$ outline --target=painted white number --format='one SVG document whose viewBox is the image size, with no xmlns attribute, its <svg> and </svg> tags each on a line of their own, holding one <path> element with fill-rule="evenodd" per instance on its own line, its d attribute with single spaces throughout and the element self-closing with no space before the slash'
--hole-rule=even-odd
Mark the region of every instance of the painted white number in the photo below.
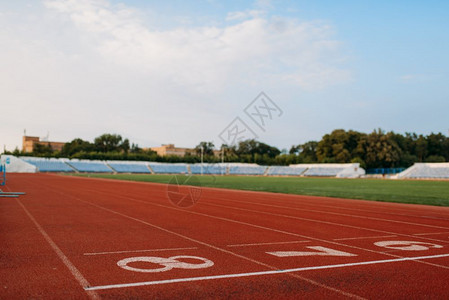
<svg viewBox="0 0 449 300">
<path fill-rule="evenodd" d="M 184 256 L 173 256 L 168 258 L 156 257 L 133 257 L 124 259 L 117 262 L 117 265 L 124 269 L 137 272 L 161 272 L 168 271 L 174 268 L 187 269 L 196 269 L 207 268 L 213 266 L 214 264 L 212 261 L 205 258 L 193 256 Z M 147 269 L 131 267 L 127 265 L 134 262 L 145 262 L 154 264 L 162 266 L 159 268 L 153 268 Z M 190 259 L 199 260 L 203 263 L 196 264 L 179 261 L 179 259 Z"/>
<path fill-rule="evenodd" d="M 345 252 L 332 249 L 320 246 L 308 246 L 306 248 L 318 251 L 319 252 L 315 252 L 293 251 L 286 251 L 266 252 L 269 254 L 279 257 L 284 257 L 305 256 L 343 256 L 347 257 L 352 256 L 357 256 L 357 255 Z"/>
<path fill-rule="evenodd" d="M 418 251 L 429 250 L 429 248 L 442 248 L 443 246 L 435 244 L 423 242 L 415 241 L 381 241 L 373 243 L 377 246 L 386 248 L 391 249 L 399 250 L 412 251 Z"/>
</svg>

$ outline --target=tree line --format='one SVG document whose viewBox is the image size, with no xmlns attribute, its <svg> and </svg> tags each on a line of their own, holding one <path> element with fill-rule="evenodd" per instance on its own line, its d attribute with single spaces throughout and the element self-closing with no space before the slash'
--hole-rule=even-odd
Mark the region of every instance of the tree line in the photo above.
<svg viewBox="0 0 449 300">
<path fill-rule="evenodd" d="M 17 149 L 9 154 L 18 155 L 28 155 L 44 157 L 61 157 L 85 159 L 114 160 L 136 160 L 166 162 L 178 162 L 195 163 L 200 162 L 202 153 L 204 162 L 234 162 L 255 163 L 263 165 L 286 165 L 300 163 L 346 163 L 355 162 L 360 163 L 363 168 L 377 168 L 408 167 L 417 162 L 449 162 L 449 138 L 441 133 L 432 133 L 428 135 L 418 135 L 414 133 L 401 134 L 393 132 L 388 132 L 378 129 L 368 134 L 351 130 L 338 129 L 324 135 L 319 141 L 309 141 L 305 143 L 292 146 L 289 150 L 285 149 L 281 150 L 275 147 L 256 140 L 244 140 L 233 146 L 221 145 L 219 155 L 215 149 L 215 145 L 211 142 L 201 141 L 193 150 L 182 157 L 176 156 L 160 156 L 154 151 L 142 148 L 117 134 L 104 134 L 96 138 L 91 142 L 77 138 L 65 144 L 61 151 L 54 151 L 49 144 L 36 144 L 32 153 L 22 153 Z"/>
<path fill-rule="evenodd" d="M 320 141 L 316 142 L 310 142 L 292 147 L 289 153 L 300 155 L 302 162 L 338 163 L 359 162 L 363 168 L 377 168 L 408 167 L 417 162 L 444 162 L 449 161 L 449 138 L 441 133 L 432 133 L 426 136 L 413 133 L 409 133 L 401 134 L 393 132 L 385 132 L 380 129 L 375 130 L 368 134 L 350 130 L 349 131 L 338 129 L 329 134 L 324 135 Z"/>
</svg>

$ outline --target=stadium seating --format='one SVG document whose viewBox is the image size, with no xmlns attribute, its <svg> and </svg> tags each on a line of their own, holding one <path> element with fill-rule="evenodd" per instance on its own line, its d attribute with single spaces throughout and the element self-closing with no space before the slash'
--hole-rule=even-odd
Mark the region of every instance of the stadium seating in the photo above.
<svg viewBox="0 0 449 300">
<path fill-rule="evenodd" d="M 148 167 L 146 163 L 136 162 L 123 162 L 107 161 L 108 165 L 112 168 L 118 173 L 146 173 L 150 174 L 151 172 Z"/>
<path fill-rule="evenodd" d="M 449 163 L 415 163 L 414 165 L 403 172 L 397 175 L 397 178 L 424 179 L 449 179 Z"/>
<path fill-rule="evenodd" d="M 80 172 L 84 172 L 103 173 L 112 173 L 113 171 L 112 169 L 107 166 L 104 162 L 100 161 L 78 160 L 66 160 L 67 165 L 68 164 Z"/>
<path fill-rule="evenodd" d="M 342 163 L 322 164 L 316 163 L 314 164 L 300 164 L 290 165 L 290 167 L 304 168 L 307 169 L 302 175 L 303 176 L 329 177 L 350 178 L 357 178 L 365 175 L 365 169 L 361 168 L 359 163 Z"/>
<path fill-rule="evenodd" d="M 264 175 L 267 168 L 267 166 L 263 166 L 246 164 L 230 164 L 229 170 L 229 174 L 234 175 Z"/>
<path fill-rule="evenodd" d="M 301 167 L 297 167 L 279 166 L 270 166 L 268 170 L 267 175 L 272 175 L 277 176 L 275 175 L 291 176 L 298 176 L 302 174 L 307 168 Z"/>
<path fill-rule="evenodd" d="M 154 173 L 159 174 L 187 174 L 188 172 L 187 165 L 185 164 L 180 164 L 160 163 L 149 163 L 149 165 L 154 172 Z"/>
<path fill-rule="evenodd" d="M 337 176 L 337 174 L 345 169 L 344 167 L 310 167 L 304 174 L 304 176 L 308 176 L 327 177 L 333 177 Z"/>
<path fill-rule="evenodd" d="M 21 157 L 22 160 L 33 165 L 37 167 L 40 172 L 74 172 L 74 170 L 62 160 L 51 158 L 45 158 L 25 157 Z"/>
<path fill-rule="evenodd" d="M 204 164 L 201 168 L 201 164 L 194 164 L 190 165 L 191 174 L 201 174 L 201 172 L 204 174 L 213 174 L 217 175 L 226 174 L 226 167 L 225 165 L 217 164 Z"/>
<path fill-rule="evenodd" d="M 347 178 L 356 178 L 365 175 L 365 170 L 361 168 L 358 163 L 336 164 L 299 164 L 287 166 L 274 166 L 268 167 L 255 164 L 239 163 L 196 164 L 176 163 L 166 163 L 139 161 L 109 161 L 87 160 L 60 158 L 61 159 L 51 158 L 28 157 L 26 156 L 18 158 L 13 156 L 7 156 L 13 163 L 6 166 L 13 172 L 71 172 L 116 173 L 169 174 L 198 174 L 235 175 L 300 176 L 321 176 Z M 449 178 L 449 163 L 441 164 L 421 164 L 398 174 L 398 179 L 401 176 L 405 178 Z M 6 155 L 2 155 L 2 159 L 7 159 Z"/>
</svg>

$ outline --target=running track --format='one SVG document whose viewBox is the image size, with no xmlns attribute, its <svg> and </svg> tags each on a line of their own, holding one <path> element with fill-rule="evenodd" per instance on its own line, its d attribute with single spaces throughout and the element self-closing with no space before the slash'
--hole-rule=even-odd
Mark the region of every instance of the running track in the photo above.
<svg viewBox="0 0 449 300">
<path fill-rule="evenodd" d="M 79 299 L 154 298 L 164 299 L 239 298 L 265 299 L 280 298 L 354 298 L 358 299 L 413 298 L 449 298 L 449 208 L 290 195 L 203 188 L 200 202 L 188 209 L 179 208 L 168 202 L 167 185 L 69 177 L 47 174 L 10 174 L 4 191 L 22 191 L 28 193 L 18 198 L 0 198 L 0 236 L 2 243 L 0 254 L 1 299 L 50 299 L 73 298 Z"/>
</svg>

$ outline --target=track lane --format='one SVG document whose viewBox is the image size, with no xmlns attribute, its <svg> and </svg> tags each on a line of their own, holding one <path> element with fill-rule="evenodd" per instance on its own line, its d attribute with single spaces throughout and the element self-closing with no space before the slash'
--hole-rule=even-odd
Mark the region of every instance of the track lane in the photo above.
<svg viewBox="0 0 449 300">
<path fill-rule="evenodd" d="M 417 221 L 418 216 L 408 215 L 395 215 L 394 218 L 387 213 L 379 211 L 371 211 L 363 210 L 363 212 L 353 213 L 349 213 L 345 211 L 341 212 L 341 208 L 325 206 L 326 209 L 315 208 L 312 204 L 307 204 L 296 201 L 292 201 L 287 203 L 284 201 L 282 202 L 276 199 L 278 204 L 274 204 L 269 201 L 264 201 L 258 198 L 258 199 L 250 201 L 238 200 L 234 200 L 230 197 L 221 197 L 206 195 L 207 199 L 219 202 L 229 202 L 229 204 L 239 204 L 256 206 L 267 207 L 271 209 L 284 209 L 304 212 L 309 213 L 315 213 L 334 216 L 354 218 L 360 218 L 377 221 L 399 224 L 412 225 L 441 230 L 449 230 L 449 210 L 444 217 L 441 216 L 432 218 L 426 217 L 428 223 Z"/>
<path fill-rule="evenodd" d="M 313 285 L 313 288 L 307 288 L 307 290 L 312 290 L 316 293 L 320 294 L 320 297 L 331 292 L 334 294 L 336 293 L 342 296 L 354 298 L 360 298 L 355 295 L 352 295 L 331 287 L 325 286 L 317 282 L 312 281 L 295 274 L 288 274 L 284 275 L 278 275 L 274 277 L 288 277 L 287 281 L 291 281 L 291 277 L 302 282 L 303 287 Z M 240 261 L 233 262 L 233 260 L 229 258 L 229 255 L 221 257 L 218 253 L 209 253 L 209 255 L 220 262 L 225 263 L 220 270 L 222 273 L 229 274 L 234 273 L 229 270 L 229 267 L 238 268 L 244 268 L 246 272 L 249 267 Z M 132 220 L 151 225 L 151 224 L 145 221 L 141 221 L 137 218 L 125 215 L 120 212 L 104 207 L 103 209 L 117 215 L 120 215 Z M 89 275 L 89 270 L 86 271 L 86 266 L 81 261 L 77 261 L 78 257 L 73 257 L 72 259 L 80 268 L 85 274 Z M 255 261 L 252 259 L 246 259 L 246 262 L 257 263 L 258 267 L 262 266 L 276 270 L 276 267 L 272 267 L 266 264 Z M 108 204 L 116 207 L 122 205 L 123 207 L 123 199 L 117 203 L 107 200 Z M 220 251 L 226 254 L 231 254 L 237 258 L 245 258 L 242 256 L 229 251 Z M 64 249 L 66 241 L 61 238 L 57 241 L 61 244 L 61 248 Z M 103 272 L 100 271 L 100 278 L 104 272 L 104 275 L 111 275 L 110 270 Z M 71 195 L 64 193 L 60 193 L 62 197 L 74 198 Z M 43 184 L 39 184 L 41 189 L 45 189 L 47 185 Z M 143 207 L 132 207 L 140 212 Z M 278 278 L 274 280 L 274 281 L 279 283 L 283 281 Z M 170 276 L 175 276 L 179 273 L 173 272 Z M 273 282 L 272 278 L 267 278 L 268 282 Z M 222 270 L 223 266 L 228 267 L 228 269 Z M 59 187 L 54 189 L 54 191 L 63 188 Z M 102 260 L 101 265 L 104 265 L 106 262 Z M 47 188 L 46 194 L 51 193 Z M 216 247 L 212 246 L 213 249 L 220 250 Z M 87 202 L 83 198 L 82 202 Z M 74 215 L 79 215 L 78 213 L 74 213 Z M 63 199 L 67 202 L 67 198 Z M 41 218 L 45 218 L 44 214 Z M 177 234 L 176 235 L 181 236 L 181 234 Z M 94 206 L 100 207 L 95 204 Z M 133 277 L 137 277 L 135 274 Z M 318 286 L 321 289 L 317 289 Z M 85 199 L 88 198 L 86 195 Z M 202 244 L 207 245 L 203 242 Z M 210 249 L 207 250 L 211 252 Z M 97 270 L 97 275 L 99 271 Z"/>
<path fill-rule="evenodd" d="M 395 255 L 393 256 L 398 257 L 397 255 L 387 253 L 390 251 L 368 250 L 369 252 L 376 253 L 391 255 Z M 344 245 L 346 246 L 354 248 L 358 248 L 359 247 L 355 247 L 350 245 Z M 284 233 L 291 234 L 291 232 L 282 232 Z M 246 223 L 244 224 L 249 225 L 251 225 L 252 224 Z M 429 264 L 425 262 L 424 262 L 420 262 L 422 263 Z M 146 202 L 144 201 L 140 200 L 142 201 L 140 202 Z M 210 214 L 209 217 L 211 217 Z M 297 233 L 296 236 L 298 236 Z M 136 200 L 135 198 L 134 201 Z M 280 232 L 282 231 L 277 231 Z M 268 229 L 270 229 L 269 227 Z M 327 242 L 326 240 L 325 242 Z M 341 243 L 340 245 L 342 245 Z"/>
<path fill-rule="evenodd" d="M 155 202 L 152 204 L 158 204 L 163 203 L 167 204 L 168 203 L 163 200 L 164 191 L 153 188 L 152 189 L 151 195 L 156 197 L 151 200 Z M 109 199 L 107 201 L 105 200 L 92 200 L 95 201 L 106 201 L 107 205 L 111 205 L 111 207 L 121 208 L 120 209 L 122 212 L 124 201 L 123 197 L 120 201 L 120 199 L 113 200 Z M 209 213 L 213 213 L 215 215 L 222 213 L 226 214 L 227 216 L 231 216 L 236 218 L 240 218 L 243 217 L 239 215 L 232 211 L 233 210 L 228 209 L 225 211 L 219 212 L 221 211 L 212 211 L 211 212 L 210 207 L 207 212 Z M 127 207 L 126 208 L 128 213 L 132 213 L 132 214 L 137 216 L 142 217 L 139 213 L 138 209 L 142 210 L 144 206 L 145 205 L 140 206 L 139 204 L 135 211 L 133 210 L 128 210 L 131 208 Z M 119 196 L 116 194 L 124 192 L 120 189 L 115 188 L 117 189 L 114 189 L 110 190 L 111 196 L 111 198 Z M 175 223 L 179 220 L 176 220 L 177 216 L 179 219 L 179 215 L 175 214 L 174 217 L 175 227 L 178 226 L 185 224 L 184 221 L 183 221 L 179 223 Z M 290 220 L 290 226 L 287 221 L 284 225 L 291 228 L 293 223 Z M 334 286 L 338 286 L 343 283 L 336 280 L 339 282 L 334 282 Z M 332 274 L 330 274 L 325 276 L 325 278 L 329 279 L 329 281 Z M 420 270 L 425 267 L 416 267 L 415 265 L 415 269 L 419 269 Z M 248 248 L 247 248 L 243 250 L 251 252 L 255 250 L 248 250 Z M 242 227 L 243 226 L 236 226 L 242 230 L 247 230 L 242 228 Z M 207 239 L 211 238 L 212 240 L 213 236 L 207 236 Z M 277 260 L 272 258 L 271 262 L 275 262 Z M 83 198 L 88 196 L 90 195 L 81 195 Z M 79 184 L 81 185 L 73 185 L 76 186 L 84 186 L 84 184 Z M 402 290 L 407 287 L 402 287 L 398 290 Z M 344 288 L 350 290 L 350 287 L 346 287 Z M 280 266 L 282 262 L 278 262 L 280 264 L 276 266 Z M 222 232 L 220 231 L 216 233 L 220 234 Z M 110 186 L 111 185 L 107 184 L 106 187 Z M 98 197 L 98 193 L 96 193 L 96 197 Z M 331 261 L 335 263 L 335 259 Z M 103 190 L 104 187 L 99 188 Z M 127 203 L 127 205 L 132 205 L 129 203 Z M 203 224 L 204 221 L 199 222 Z M 204 283 L 202 283 L 198 285 L 200 286 Z M 146 198 L 149 195 L 145 195 Z M 196 217 L 195 217 L 191 219 L 196 219 Z M 142 291 L 142 288 L 138 290 Z M 429 271 L 425 271 L 424 273 L 428 272 Z M 135 190 L 141 190 L 139 189 L 141 188 L 137 189 Z M 64 182 L 62 181 L 57 181 L 60 182 Z M 136 203 L 132 204 L 134 206 L 135 204 Z M 207 284 L 204 286 L 207 287 Z M 107 192 L 107 188 L 105 189 Z M 153 206 L 153 210 L 155 210 L 154 208 Z M 288 279 L 286 280 L 290 280 L 292 279 Z M 110 294 L 106 294 L 104 295 L 108 295 Z M 422 271 L 419 272 L 423 273 Z M 194 228 L 196 228 L 195 225 Z M 137 197 L 139 196 L 134 196 Z M 161 210 L 164 211 L 166 210 Z M 260 215 L 259 218 L 260 220 Z M 170 226 L 172 225 L 171 223 Z"/>
<path fill-rule="evenodd" d="M 399 216 L 403 216 L 427 220 L 449 220 L 449 207 L 432 206 L 424 205 L 399 203 L 341 198 L 335 197 L 313 196 L 290 194 L 275 193 L 245 190 L 237 190 L 217 188 L 203 187 L 204 195 L 211 196 L 218 192 L 223 193 L 231 197 L 237 193 L 241 200 L 257 201 L 265 199 L 273 203 L 279 200 L 281 204 L 290 203 L 297 203 L 314 207 L 321 207 L 327 209 L 336 209 L 346 211 L 354 211 L 374 213 L 378 211 L 381 214 Z M 91 180 L 113 185 L 125 185 L 131 182 L 137 186 L 143 187 L 154 186 L 156 189 L 165 188 L 166 184 L 150 182 L 135 182 L 117 179 L 71 177 L 75 180 L 83 181 L 84 180 Z M 51 174 L 45 174 L 45 176 L 63 178 L 67 175 Z M 281 200 L 278 196 L 281 195 Z"/>
<path fill-rule="evenodd" d="M 23 208 L 22 203 L 30 200 L 30 195 L 24 195 L 19 198 L 3 199 L 0 203 L 0 236 L 2 244 L 0 248 L 0 270 L 1 286 L 0 299 L 34 299 L 38 298 L 55 299 L 75 298 L 80 299 L 95 299 L 95 293 L 86 293 L 57 254 L 42 234 L 39 229 Z M 7 184 L 5 189 L 10 190 L 11 184 Z"/>
<path fill-rule="evenodd" d="M 379 250 L 376 248 L 378 250 L 374 250 L 372 249 L 367 251 L 374 253 L 386 254 L 389 255 L 388 252 L 390 251 L 383 251 Z M 325 230 L 322 229 L 327 227 L 320 226 L 318 227 L 314 227 L 320 229 L 326 233 L 329 232 L 329 229 L 325 229 Z M 293 234 L 290 232 L 280 231 L 278 230 L 277 232 L 287 233 L 288 234 Z M 243 224 L 244 223 L 247 225 L 251 225 L 251 223 L 245 222 L 241 223 Z M 302 228 L 306 228 L 310 227 L 310 224 L 307 225 L 309 226 L 302 226 Z M 346 245 L 346 246 L 354 248 L 355 247 L 347 244 Z M 146 201 L 142 200 L 140 200 L 141 202 L 146 203 Z M 245 217 L 247 217 L 246 213 L 242 215 Z M 218 213 L 223 213 L 222 211 L 218 211 Z M 294 236 L 298 236 L 298 234 L 294 235 L 296 234 L 293 233 Z M 304 237 L 305 236 L 299 235 L 300 237 Z M 342 245 L 342 243 L 338 244 L 341 245 Z M 133 200 L 136 201 L 136 199 Z M 169 207 L 168 207 L 169 209 L 171 208 Z M 195 213 L 198 214 L 198 212 Z M 208 215 L 209 217 L 211 216 L 209 215 Z M 347 231 L 348 230 L 344 231 L 347 232 Z M 315 234 L 317 233 L 315 232 L 314 232 Z M 425 262 L 424 262 L 424 263 L 428 264 Z M 123 197 L 125 196 L 120 196 Z M 288 227 L 288 222 L 287 225 Z M 272 228 L 267 228 L 270 229 Z"/>
<path fill-rule="evenodd" d="M 335 223 L 327 218 L 320 220 L 320 216 L 322 218 L 319 214 L 315 214 L 315 219 L 309 217 L 303 219 L 306 221 L 315 222 L 319 224 L 320 222 L 325 224 L 327 222 L 334 226 L 340 226 L 345 227 L 345 231 L 342 233 L 350 236 L 353 233 L 347 228 L 356 230 L 352 236 L 364 236 L 362 235 L 372 236 L 374 232 L 386 234 L 403 234 L 404 236 L 411 237 L 410 230 L 414 233 L 418 231 L 422 233 L 422 227 L 426 229 L 424 234 L 428 233 L 426 224 L 416 224 L 414 223 L 406 225 L 412 225 L 412 228 L 404 228 L 405 232 L 406 233 L 385 231 L 383 230 L 388 230 L 392 227 L 388 225 L 388 221 L 380 220 L 376 220 L 376 222 L 370 222 L 371 225 L 378 223 L 386 222 L 387 224 L 383 224 L 383 228 L 376 229 L 376 226 L 356 226 L 360 223 L 355 223 L 355 225 L 338 223 L 339 220 L 334 218 Z M 283 216 L 293 218 L 301 218 L 301 216 L 292 214 L 291 209 L 279 207 L 279 208 L 283 214 L 277 214 L 272 212 L 268 209 L 263 210 L 257 209 L 252 209 L 252 207 L 243 208 L 242 205 L 235 205 L 233 206 L 222 206 L 223 208 L 237 210 L 247 210 L 253 213 L 258 212 L 276 216 L 282 215 Z M 158 194 L 159 199 L 158 203 L 167 204 L 166 195 L 162 192 Z M 145 197 L 145 190 L 143 190 L 143 194 L 136 191 L 132 194 L 143 198 L 138 198 L 143 201 L 147 200 Z M 419 235 L 424 239 L 428 239 L 429 241 L 446 242 L 423 235 Z M 323 231 L 323 226 L 310 226 L 303 226 L 306 227 L 310 227 L 318 231 Z M 210 198 L 206 198 L 208 201 L 202 201 L 201 204 L 211 205 Z M 221 201 L 226 201 L 226 199 L 220 197 Z M 294 212 L 300 213 L 301 209 Z M 125 197 L 123 194 L 119 196 Z M 236 204 L 234 200 L 232 204 Z M 414 230 L 415 227 L 419 229 Z M 436 229 L 436 228 L 429 227 L 429 228 Z M 361 217 L 356 218 L 360 219 Z M 217 198 L 215 197 L 211 199 Z"/>
<path fill-rule="evenodd" d="M 420 223 L 416 220 L 423 220 L 425 224 L 432 225 L 434 221 L 436 226 L 448 227 L 449 217 L 449 207 L 442 207 L 421 205 L 362 200 L 336 198 L 334 197 L 311 196 L 295 195 L 242 190 L 236 190 L 202 187 L 204 198 L 219 198 L 225 195 L 224 199 L 232 199 L 235 194 L 238 194 L 239 201 L 245 202 L 258 203 L 262 201 L 267 201 L 271 205 L 287 205 L 316 211 L 347 214 L 347 211 L 356 211 L 361 214 L 348 214 L 362 217 L 366 216 L 376 218 L 380 218 L 388 219 L 389 215 L 394 216 L 394 220 L 402 220 L 406 222 L 411 222 Z M 138 189 L 144 189 L 154 185 L 157 194 L 163 197 L 166 193 L 166 184 L 147 182 L 133 182 Z M 73 177 L 72 178 L 79 181 L 88 180 L 103 182 L 107 185 L 114 186 L 125 185 L 131 181 L 111 179 L 95 178 Z M 62 177 L 68 177 L 63 175 L 47 174 L 45 176 Z"/>
</svg>

